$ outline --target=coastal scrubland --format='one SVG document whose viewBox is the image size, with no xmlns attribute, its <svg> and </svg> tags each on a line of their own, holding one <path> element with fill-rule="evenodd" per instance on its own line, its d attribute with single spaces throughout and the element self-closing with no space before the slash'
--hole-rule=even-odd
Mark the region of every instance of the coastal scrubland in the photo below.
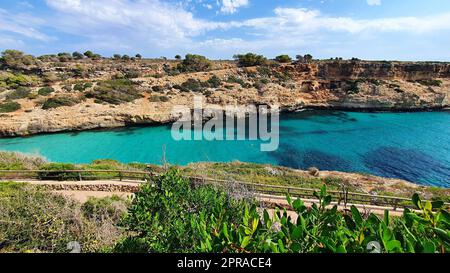
<svg viewBox="0 0 450 273">
<path fill-rule="evenodd" d="M 267 164 L 248 163 L 236 161 L 232 162 L 206 162 L 192 163 L 186 166 L 170 166 L 179 170 L 183 176 L 220 180 L 262 184 L 267 185 L 299 187 L 317 189 L 325 185 L 329 190 L 340 190 L 344 188 L 351 192 L 402 197 L 408 198 L 417 192 L 425 199 L 439 199 L 450 203 L 450 189 L 428 186 L 423 186 L 398 179 L 384 178 L 362 173 L 348 173 L 333 171 L 322 171 L 313 167 L 307 170 L 301 170 Z M 0 151 L 0 170 L 40 170 L 44 171 L 75 170 L 107 171 L 112 170 L 137 171 L 147 171 L 157 173 L 164 173 L 167 167 L 161 165 L 145 164 L 140 162 L 124 163 L 109 159 L 97 159 L 88 164 L 57 163 L 49 162 L 42 157 L 26 155 L 20 153 Z M 117 177 L 117 172 L 93 172 L 98 179 L 104 178 Z M 78 175 L 74 173 L 62 173 L 55 178 L 78 180 Z M 9 174 L 0 174 L 0 178 L 7 181 Z"/>
<path fill-rule="evenodd" d="M 439 110 L 449 107 L 450 77 L 450 64 L 437 62 L 364 61 L 355 58 L 348 60 L 337 58 L 316 61 L 310 54 L 296 56 L 295 60 L 286 55 L 281 55 L 272 60 L 257 54 L 237 54 L 233 60 L 209 60 L 204 56 L 192 54 L 171 60 L 166 58 L 148 59 L 117 54 L 110 59 L 94 53 L 63 53 L 35 57 L 16 50 L 5 50 L 0 59 L 0 136 L 20 136 L 38 133 L 119 127 L 134 124 L 151 124 L 172 122 L 171 108 L 175 105 L 192 106 L 194 95 L 203 97 L 206 108 L 219 108 L 228 105 L 280 105 L 283 111 L 292 111 L 307 108 L 330 108 L 356 110 Z"/>
<path fill-rule="evenodd" d="M 295 216 L 282 209 L 269 210 L 262 207 L 249 195 L 212 185 L 193 186 L 177 169 L 170 169 L 161 176 L 154 177 L 151 182 L 142 186 L 132 199 L 124 200 L 117 197 L 88 200 L 84 205 L 42 188 L 21 183 L 0 182 L 0 252 L 68 252 L 72 251 L 114 253 L 154 253 L 159 252 L 200 253 L 365 253 L 369 252 L 398 253 L 405 252 L 442 253 L 450 251 L 450 216 L 442 201 L 423 202 L 416 193 L 411 197 L 417 211 L 406 209 L 401 217 L 393 217 L 386 211 L 383 218 L 353 207 L 345 211 L 338 211 L 336 206 L 330 206 L 331 197 L 324 186 L 315 193 L 318 202 L 308 208 L 300 199 L 294 200 L 287 195 L 287 201 Z M 370 242 L 378 242 L 379 247 L 370 247 Z"/>
</svg>

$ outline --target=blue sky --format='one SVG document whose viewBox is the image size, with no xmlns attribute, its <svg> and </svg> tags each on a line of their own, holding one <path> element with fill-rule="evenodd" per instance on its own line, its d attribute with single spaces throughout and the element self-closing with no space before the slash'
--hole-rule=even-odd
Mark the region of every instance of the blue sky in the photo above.
<svg viewBox="0 0 450 273">
<path fill-rule="evenodd" d="M 297 55 L 309 53 L 318 58 L 338 57 L 389 60 L 433 60 L 450 61 L 450 1 L 443 0 L 165 0 L 28 0 L 6 1 L 2 0 L 0 4 L 0 49 L 18 49 L 37 55 L 53 53 L 91 50 L 106 56 L 116 53 L 133 54 L 139 53 L 146 57 L 173 56 L 177 54 L 195 53 L 214 58 L 230 59 L 236 53 L 254 52 L 271 57 L 281 54 Z"/>
</svg>

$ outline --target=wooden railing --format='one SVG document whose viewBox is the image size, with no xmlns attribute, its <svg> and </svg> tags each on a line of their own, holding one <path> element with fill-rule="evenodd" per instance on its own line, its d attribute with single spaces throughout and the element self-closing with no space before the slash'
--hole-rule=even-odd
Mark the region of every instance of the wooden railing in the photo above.
<svg viewBox="0 0 450 273">
<path fill-rule="evenodd" d="M 140 182 L 151 181 L 152 177 L 162 175 L 159 173 L 154 173 L 146 171 L 110 170 L 0 170 L 0 180 L 47 180 L 70 181 L 116 180 L 122 181 L 129 180 Z M 293 197 L 300 198 L 316 199 L 313 193 L 319 190 L 317 189 L 285 186 L 253 183 L 238 181 L 214 179 L 202 177 L 185 177 L 195 184 L 212 184 L 230 187 L 234 187 L 238 186 L 249 192 L 257 193 L 277 197 L 284 197 L 288 194 Z M 389 196 L 372 195 L 362 193 L 350 192 L 344 188 L 341 190 L 329 190 L 326 192 L 332 196 L 332 200 L 341 205 L 345 205 L 348 203 L 355 204 L 381 206 L 391 207 L 394 211 L 398 208 L 412 208 L 413 204 L 409 198 Z M 446 207 L 450 207 L 450 203 L 445 203 Z"/>
</svg>

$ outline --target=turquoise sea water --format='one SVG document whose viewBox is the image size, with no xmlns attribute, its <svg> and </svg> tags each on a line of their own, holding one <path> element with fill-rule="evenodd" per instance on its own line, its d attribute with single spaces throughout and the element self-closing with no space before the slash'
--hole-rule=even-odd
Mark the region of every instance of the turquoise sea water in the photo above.
<svg viewBox="0 0 450 273">
<path fill-rule="evenodd" d="M 450 112 L 402 113 L 364 113 L 329 111 L 306 111 L 298 113 L 283 115 L 280 122 L 280 148 L 273 152 L 260 152 L 260 141 L 174 141 L 171 136 L 170 126 L 140 127 L 106 131 L 97 131 L 41 135 L 25 138 L 0 139 L 0 150 L 17 151 L 43 156 L 52 161 L 61 162 L 87 163 L 95 159 L 110 158 L 125 162 L 161 163 L 164 146 L 167 162 L 183 165 L 191 162 L 206 161 L 217 161 L 226 162 L 237 160 L 245 162 L 268 163 L 303 169 L 314 166 L 322 170 L 334 170 L 369 173 L 386 177 L 399 178 L 421 184 L 450 187 Z"/>
</svg>

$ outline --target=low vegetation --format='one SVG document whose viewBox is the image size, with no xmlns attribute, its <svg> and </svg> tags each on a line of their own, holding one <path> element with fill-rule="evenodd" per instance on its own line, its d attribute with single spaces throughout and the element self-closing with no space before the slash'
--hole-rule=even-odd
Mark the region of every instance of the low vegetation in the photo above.
<svg viewBox="0 0 450 273">
<path fill-rule="evenodd" d="M 86 92 L 86 97 L 95 99 L 95 101 L 100 103 L 105 102 L 112 104 L 121 104 L 126 102 L 130 102 L 142 97 L 142 95 L 139 90 L 135 87 L 134 83 L 128 79 L 117 79 L 113 80 L 110 80 L 99 82 L 93 90 Z"/>
<path fill-rule="evenodd" d="M 249 53 L 245 54 L 239 54 L 234 56 L 234 58 L 236 61 L 237 59 L 238 65 L 245 67 L 256 66 L 263 65 L 267 63 L 267 58 L 263 57 L 265 56 L 255 54 L 253 53 Z"/>
<path fill-rule="evenodd" d="M 0 182 L 0 252 L 70 252 L 75 246 L 74 242 L 80 244 L 82 252 L 102 252 L 112 247 L 120 237 L 121 233 L 116 224 L 126 208 L 126 201 L 116 198 L 107 198 L 102 200 L 92 199 L 83 205 L 59 195 L 46 191 L 45 189 L 21 183 Z"/>
<path fill-rule="evenodd" d="M 20 86 L 22 87 L 19 87 L 15 90 L 14 90 L 10 93 L 6 95 L 6 99 L 9 100 L 23 99 L 28 97 L 30 95 L 31 91 L 29 88 Z"/>
<path fill-rule="evenodd" d="M 354 205 L 349 212 L 339 212 L 336 206 L 330 206 L 331 198 L 324 186 L 320 191 L 315 193 L 318 203 L 309 208 L 299 199 L 293 201 L 288 195 L 287 200 L 289 205 L 295 212 L 297 216 L 290 216 L 286 210 L 276 209 L 273 213 L 264 209 L 258 209 L 256 203 L 250 199 L 222 188 L 215 188 L 211 186 L 191 186 L 189 181 L 182 178 L 177 170 L 173 170 L 154 180 L 154 184 L 147 184 L 137 193 L 121 225 L 134 235 L 127 237 L 117 244 L 114 251 L 119 252 L 160 252 L 257 253 L 362 253 L 376 251 L 387 253 L 398 253 L 405 252 L 412 253 L 421 252 L 425 253 L 446 252 L 450 251 L 450 214 L 444 209 L 442 202 L 422 202 L 416 194 L 412 200 L 421 212 L 416 213 L 406 209 L 403 216 L 395 218 L 389 216 L 387 211 L 382 219 L 373 214 L 362 215 Z M 380 244 L 378 249 L 370 247 L 371 241 Z"/>
<path fill-rule="evenodd" d="M 0 182 L 0 252 L 70 252 L 71 242 L 79 242 L 83 252 L 146 252 L 265 253 L 361 253 L 374 251 L 370 246 L 376 241 L 380 246 L 375 250 L 386 253 L 448 252 L 450 248 L 450 215 L 441 200 L 435 199 L 431 202 L 422 202 L 417 193 L 413 195 L 412 201 L 418 212 L 406 209 L 402 216 L 391 217 L 387 211 L 383 217 L 360 211 L 353 206 L 347 211 L 339 211 L 336 206 L 330 205 L 331 197 L 326 190 L 345 182 L 327 180 L 317 177 L 320 171 L 316 169 L 309 170 L 310 180 L 299 172 L 285 167 L 237 163 L 193 164 L 186 168 L 173 166 L 161 176 L 149 178 L 151 182 L 143 185 L 130 202 L 117 197 L 91 199 L 83 204 L 67 199 L 62 196 L 49 192 L 44 188 L 20 183 Z M 300 200 L 292 200 L 288 195 L 287 202 L 290 206 L 285 209 L 265 209 L 255 200 L 252 192 L 245 187 L 231 182 L 219 185 L 192 184 L 184 175 L 197 175 L 200 173 L 206 177 L 253 182 L 254 178 L 262 183 L 288 185 L 307 185 L 320 189 L 314 194 L 318 202 L 309 207 Z M 161 172 L 164 168 L 136 163 L 125 164 L 112 160 L 96 160 L 89 164 L 78 165 L 59 163 L 48 163 L 38 157 L 28 157 L 17 153 L 0 152 L 0 169 L 39 169 L 49 171 L 41 174 L 43 179 L 50 175 L 56 180 L 76 180 L 72 173 L 63 171 L 74 169 L 105 170 L 127 169 L 132 170 L 146 169 Z"/>
<path fill-rule="evenodd" d="M 55 90 L 51 87 L 47 87 L 49 86 L 41 88 L 38 91 L 38 95 L 43 96 L 47 96 L 54 92 Z"/>
<path fill-rule="evenodd" d="M 0 103 L 0 113 L 7 113 L 14 112 L 20 109 L 21 109 L 21 105 L 19 103 L 12 101 L 5 101 L 7 102 Z"/>
<path fill-rule="evenodd" d="M 212 67 L 212 62 L 209 60 L 204 56 L 193 54 L 187 54 L 182 62 L 177 66 L 177 70 L 181 72 L 200 72 L 210 70 Z"/>
<path fill-rule="evenodd" d="M 78 98 L 71 96 L 56 96 L 58 97 L 53 97 L 46 100 L 42 106 L 42 109 L 47 110 L 60 107 L 67 106 L 72 106 L 77 104 L 81 102 L 82 101 Z"/>
</svg>

